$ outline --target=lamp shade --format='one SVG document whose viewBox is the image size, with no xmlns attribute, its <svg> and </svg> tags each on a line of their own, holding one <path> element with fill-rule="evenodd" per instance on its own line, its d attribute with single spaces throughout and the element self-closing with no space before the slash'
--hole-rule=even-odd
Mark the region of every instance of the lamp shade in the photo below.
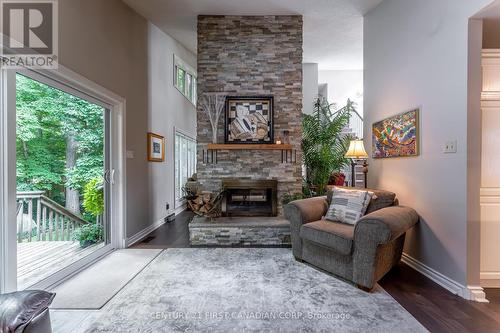
<svg viewBox="0 0 500 333">
<path fill-rule="evenodd" d="M 357 159 L 369 158 L 368 157 L 368 155 L 365 150 L 364 145 L 362 140 L 351 140 L 350 143 L 349 149 L 345 155 L 346 158 Z"/>
</svg>

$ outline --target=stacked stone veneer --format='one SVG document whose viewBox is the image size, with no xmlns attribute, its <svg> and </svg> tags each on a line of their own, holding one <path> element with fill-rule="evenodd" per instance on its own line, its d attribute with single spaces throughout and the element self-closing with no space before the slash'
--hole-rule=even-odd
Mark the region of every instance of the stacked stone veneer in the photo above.
<svg viewBox="0 0 500 333">
<path fill-rule="evenodd" d="M 289 221 L 278 218 L 272 218 L 261 220 L 257 218 L 243 218 L 239 219 L 231 218 L 225 218 L 215 221 L 199 217 L 195 217 L 189 225 L 190 244 L 197 246 L 264 246 L 268 245 L 277 246 L 291 246 L 290 224 Z"/>
<path fill-rule="evenodd" d="M 285 192 L 301 192 L 301 153 L 300 149 L 301 135 L 302 91 L 302 16 L 198 16 L 198 52 L 197 56 L 198 94 L 200 96 L 207 92 L 223 92 L 229 95 L 241 96 L 270 95 L 274 96 L 274 123 L 275 139 L 283 136 L 283 131 L 288 130 L 290 143 L 297 149 L 297 164 L 281 164 L 281 151 L 218 151 L 218 164 L 203 164 L 202 152 L 212 140 L 211 126 L 207 116 L 198 105 L 197 116 L 197 170 L 199 180 L 204 190 L 214 191 L 220 189 L 222 178 L 278 179 L 278 189 L 279 213 L 282 214 L 281 198 Z M 219 120 L 218 143 L 224 143 L 224 115 Z"/>
</svg>

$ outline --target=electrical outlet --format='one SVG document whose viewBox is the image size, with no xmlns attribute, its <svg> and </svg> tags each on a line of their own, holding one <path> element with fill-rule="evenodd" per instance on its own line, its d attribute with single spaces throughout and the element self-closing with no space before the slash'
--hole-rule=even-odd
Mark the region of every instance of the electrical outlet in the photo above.
<svg viewBox="0 0 500 333">
<path fill-rule="evenodd" d="M 133 150 L 126 150 L 126 158 L 129 159 L 133 159 L 135 158 L 135 154 Z"/>
<path fill-rule="evenodd" d="M 453 153 L 457 153 L 457 141 L 455 140 L 453 141 L 449 141 L 445 142 L 444 149 L 443 148 L 443 153 L 448 154 Z"/>
<path fill-rule="evenodd" d="M 166 204 L 166 210 L 168 213 L 169 209 L 170 206 L 168 202 Z"/>
</svg>

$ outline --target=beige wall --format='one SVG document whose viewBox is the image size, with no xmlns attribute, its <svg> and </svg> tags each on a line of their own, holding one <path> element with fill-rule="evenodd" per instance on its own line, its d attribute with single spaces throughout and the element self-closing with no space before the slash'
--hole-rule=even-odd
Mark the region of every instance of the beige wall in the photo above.
<svg viewBox="0 0 500 333">
<path fill-rule="evenodd" d="M 150 131 L 165 136 L 166 142 L 165 163 L 149 163 L 149 179 L 150 217 L 152 221 L 157 221 L 166 217 L 166 203 L 170 203 L 170 210 L 174 210 L 175 199 L 174 176 L 174 127 L 193 138 L 196 138 L 196 110 L 192 103 L 173 86 L 173 58 L 174 54 L 193 68 L 196 68 L 196 56 L 189 51 L 168 35 L 152 24 L 149 24 L 149 94 L 149 112 L 148 119 Z"/>
<path fill-rule="evenodd" d="M 302 77 L 303 107 L 302 112 L 306 114 L 312 114 L 315 101 L 318 96 L 318 63 L 303 63 L 302 68 Z"/>
<path fill-rule="evenodd" d="M 479 285 L 480 281 L 480 234 L 481 230 L 480 221 L 480 197 L 481 161 L 481 136 L 476 134 L 481 132 L 481 112 L 480 105 L 482 85 L 481 60 L 482 44 L 483 24 L 482 20 L 473 19 L 469 20 L 468 49 L 468 99 L 467 122 L 467 285 Z"/>
<path fill-rule="evenodd" d="M 421 222 L 408 236 L 404 251 L 422 263 L 462 285 L 468 284 L 468 217 L 467 151 L 468 145 L 468 30 L 469 18 L 492 0 L 385 0 L 381 5 L 367 15 L 364 22 L 364 65 L 365 69 L 364 88 L 365 143 L 371 149 L 371 124 L 386 117 L 417 107 L 421 107 L 421 153 L 419 157 L 376 160 L 370 160 L 369 185 L 394 191 L 398 194 L 401 203 L 415 208 L 421 216 Z M 455 154 L 443 154 L 443 144 L 451 140 L 457 140 L 459 151 Z"/>
<path fill-rule="evenodd" d="M 121 96 L 126 99 L 126 148 L 135 152 L 135 159 L 127 159 L 127 191 L 126 198 L 127 220 L 127 236 L 131 236 L 150 224 L 148 182 L 148 164 L 146 160 L 146 133 L 148 129 L 148 28 L 147 21 L 119 0 L 59 0 L 59 60 L 61 64 Z"/>
</svg>

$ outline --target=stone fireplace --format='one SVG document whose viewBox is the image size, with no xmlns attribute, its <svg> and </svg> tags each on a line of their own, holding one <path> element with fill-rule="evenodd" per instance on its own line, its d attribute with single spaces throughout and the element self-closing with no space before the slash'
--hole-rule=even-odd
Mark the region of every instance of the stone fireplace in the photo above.
<svg viewBox="0 0 500 333">
<path fill-rule="evenodd" d="M 228 150 L 220 149 L 216 152 L 216 163 L 209 163 L 205 160 L 208 144 L 214 143 L 224 144 L 224 116 L 219 118 L 217 142 L 212 142 L 212 129 L 209 119 L 199 105 L 197 111 L 197 166 L 198 180 L 203 190 L 216 192 L 220 190 L 230 181 L 236 179 L 244 181 L 270 181 L 276 183 L 276 190 L 272 190 L 272 200 L 267 196 L 268 192 L 260 188 L 256 190 L 242 189 L 232 191 L 226 204 L 227 214 L 233 215 L 235 209 L 240 211 L 235 214 L 250 214 L 251 206 L 260 214 L 270 216 L 282 215 L 281 199 L 283 194 L 301 192 L 302 175 L 301 170 L 301 149 L 302 81 L 302 16 L 198 16 L 198 51 L 197 56 L 198 96 L 208 93 L 223 93 L 228 96 L 272 96 L 274 105 L 273 128 L 275 142 L 284 139 L 293 146 L 295 163 L 283 163 L 282 151 L 277 150 L 253 149 Z"/>
</svg>

